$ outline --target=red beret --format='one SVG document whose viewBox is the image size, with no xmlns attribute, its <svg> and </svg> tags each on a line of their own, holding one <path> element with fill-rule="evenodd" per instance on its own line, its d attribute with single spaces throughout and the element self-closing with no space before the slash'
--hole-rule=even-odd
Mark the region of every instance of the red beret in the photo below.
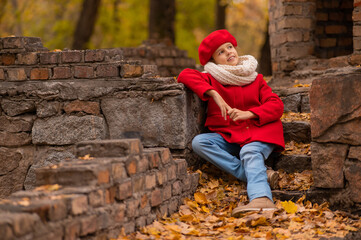
<svg viewBox="0 0 361 240">
<path fill-rule="evenodd" d="M 218 48 L 220 46 L 225 43 L 229 42 L 233 44 L 233 46 L 237 47 L 237 42 L 235 38 L 228 31 L 224 29 L 220 30 L 217 30 L 211 33 L 205 38 L 203 40 L 200 45 L 198 49 L 200 64 L 204 65 L 210 60 L 213 54 Z"/>
</svg>

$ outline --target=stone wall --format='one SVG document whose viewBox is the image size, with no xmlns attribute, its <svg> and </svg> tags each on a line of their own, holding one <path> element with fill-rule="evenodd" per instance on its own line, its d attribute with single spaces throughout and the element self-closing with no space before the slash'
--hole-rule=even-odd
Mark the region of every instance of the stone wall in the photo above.
<svg viewBox="0 0 361 240">
<path fill-rule="evenodd" d="M 14 37 L 0 39 L 0 198 L 18 190 L 33 188 L 35 183 L 35 170 L 40 167 L 58 163 L 65 159 L 74 157 L 74 144 L 81 141 L 100 139 L 139 138 L 145 147 L 167 147 L 177 152 L 177 156 L 184 156 L 189 150 L 189 144 L 193 136 L 201 130 L 203 115 L 198 98 L 187 90 L 172 77 L 158 77 L 157 66 L 144 64 L 139 60 L 124 60 L 124 49 L 74 50 L 70 51 L 50 52 L 43 47 L 39 38 Z"/>
<path fill-rule="evenodd" d="M 131 232 L 153 222 L 156 218 L 176 212 L 183 199 L 194 192 L 198 184 L 199 174 L 187 174 L 187 162 L 183 159 L 173 159 L 168 148 L 143 148 L 139 139 L 124 139 L 122 140 L 110 140 L 81 142 L 76 145 L 76 158 L 69 159 L 59 164 L 37 169 L 37 183 L 39 187 L 33 190 L 15 192 L 7 199 L 0 201 L 0 225 L 1 239 L 7 240 L 22 239 L 106 239 L 117 238 L 119 234 Z"/>
<path fill-rule="evenodd" d="M 342 196 L 338 200 L 342 199 L 341 204 L 346 205 L 361 204 L 361 134 L 360 122 L 361 116 L 361 81 L 360 83 L 361 74 L 358 70 L 344 75 L 331 76 L 318 79 L 313 82 L 310 93 L 312 142 L 311 147 L 312 166 L 314 178 L 314 186 L 320 188 L 332 190 L 338 190 L 339 195 Z M 330 201 L 337 201 L 335 198 Z"/>
</svg>

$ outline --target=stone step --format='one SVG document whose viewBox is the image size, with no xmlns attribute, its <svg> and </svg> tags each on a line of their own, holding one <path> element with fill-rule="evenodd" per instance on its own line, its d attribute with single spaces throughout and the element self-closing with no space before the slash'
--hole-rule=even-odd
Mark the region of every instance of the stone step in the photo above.
<svg viewBox="0 0 361 240">
<path fill-rule="evenodd" d="M 294 142 L 310 143 L 311 141 L 311 127 L 309 122 L 305 121 L 290 121 L 292 122 L 286 121 L 282 121 L 283 126 L 284 136 L 285 142 L 296 141 Z"/>
<path fill-rule="evenodd" d="M 286 154 L 288 155 L 282 154 L 272 153 L 270 157 L 266 160 L 266 165 L 270 167 L 274 170 L 279 170 L 281 169 L 288 173 L 302 172 L 306 170 L 312 170 L 311 160 L 311 156 L 310 155 L 300 154 Z"/>
</svg>

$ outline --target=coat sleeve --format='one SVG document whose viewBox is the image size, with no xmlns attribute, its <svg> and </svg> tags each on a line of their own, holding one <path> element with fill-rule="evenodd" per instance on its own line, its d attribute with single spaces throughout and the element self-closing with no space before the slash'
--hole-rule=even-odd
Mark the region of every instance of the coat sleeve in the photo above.
<svg viewBox="0 0 361 240">
<path fill-rule="evenodd" d="M 272 90 L 267 84 L 264 79 L 262 75 L 257 76 L 260 77 L 259 84 L 260 84 L 259 89 L 260 99 L 261 105 L 250 109 L 249 110 L 258 116 L 258 119 L 255 119 L 255 121 L 256 125 L 261 126 L 263 125 L 280 119 L 282 115 L 284 110 L 284 106 L 283 103 L 277 94 L 273 93 Z"/>
<path fill-rule="evenodd" d="M 210 98 L 207 94 L 205 94 L 206 91 L 214 89 L 210 84 L 210 81 L 204 73 L 200 73 L 199 71 L 191 69 L 187 69 L 183 70 L 179 75 L 177 79 L 178 82 L 183 84 L 197 94 L 201 100 L 206 101 Z"/>
</svg>

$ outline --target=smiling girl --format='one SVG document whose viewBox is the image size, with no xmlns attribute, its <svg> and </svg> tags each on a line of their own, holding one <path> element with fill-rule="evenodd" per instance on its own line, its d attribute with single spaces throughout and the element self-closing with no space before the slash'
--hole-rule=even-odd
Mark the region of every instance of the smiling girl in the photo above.
<svg viewBox="0 0 361 240">
<path fill-rule="evenodd" d="M 189 69 L 183 70 L 178 77 L 178 82 L 183 83 L 200 97 L 204 101 L 208 101 L 207 117 L 205 125 L 211 132 L 197 135 L 192 142 L 193 151 L 203 158 L 242 181 L 247 182 L 247 193 L 250 201 L 247 205 L 239 206 L 233 210 L 232 216 L 237 217 L 244 211 L 261 210 L 275 210 L 270 186 L 267 180 L 267 174 L 264 162 L 273 150 L 282 151 L 284 147 L 283 129 L 280 119 L 283 112 L 283 104 L 279 97 L 274 93 L 264 80 L 262 75 L 256 72 L 257 60 L 251 55 L 239 56 L 236 50 L 237 40 L 226 30 L 217 30 L 208 35 L 201 43 L 198 50 L 200 62 L 204 66 L 205 72 Z"/>
</svg>

